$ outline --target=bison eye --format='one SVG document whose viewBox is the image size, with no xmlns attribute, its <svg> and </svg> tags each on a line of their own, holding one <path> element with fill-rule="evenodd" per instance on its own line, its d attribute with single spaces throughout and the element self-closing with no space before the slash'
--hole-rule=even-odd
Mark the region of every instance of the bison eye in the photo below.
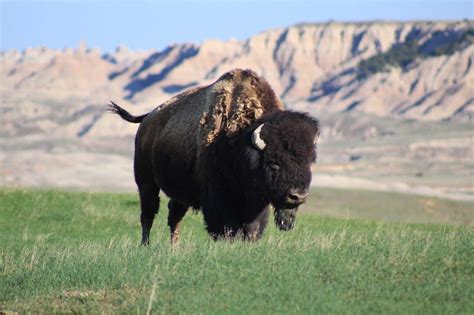
<svg viewBox="0 0 474 315">
<path fill-rule="evenodd" d="M 270 165 L 269 165 L 272 170 L 274 171 L 278 171 L 280 168 L 280 166 L 278 164 L 274 163 L 270 163 Z"/>
</svg>

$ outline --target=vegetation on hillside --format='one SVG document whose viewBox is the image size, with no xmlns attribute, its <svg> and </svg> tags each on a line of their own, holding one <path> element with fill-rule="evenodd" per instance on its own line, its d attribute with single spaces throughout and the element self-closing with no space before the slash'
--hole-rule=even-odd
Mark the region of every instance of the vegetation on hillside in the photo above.
<svg viewBox="0 0 474 315">
<path fill-rule="evenodd" d="M 166 222 L 166 197 L 163 202 L 152 233 L 152 245 L 147 248 L 139 247 L 138 201 L 136 194 L 79 193 L 51 191 L 3 190 L 0 195 L 0 311 L 27 313 L 175 313 L 237 314 L 380 313 L 468 314 L 474 312 L 474 272 L 472 246 L 474 235 L 472 227 L 440 225 L 415 225 L 326 218 L 306 213 L 299 214 L 296 230 L 280 233 L 271 223 L 262 240 L 256 243 L 211 241 L 204 230 L 201 216 L 188 214 L 182 224 L 181 242 L 174 248 L 170 247 Z M 344 191 L 333 191 L 329 196 L 323 189 L 317 197 L 324 198 L 336 194 L 339 200 L 345 200 Z M 388 203 L 380 203 L 379 210 L 383 212 Z"/>
<path fill-rule="evenodd" d="M 359 79 L 366 78 L 375 73 L 388 71 L 392 67 L 399 67 L 403 69 L 417 59 L 422 59 L 444 55 L 451 55 L 461 50 L 470 45 L 474 44 L 474 29 L 469 29 L 461 32 L 449 31 L 440 31 L 434 32 L 430 39 L 421 44 L 418 37 L 409 38 L 404 42 L 393 45 L 387 52 L 382 52 L 360 62 L 357 67 L 357 75 Z"/>
</svg>

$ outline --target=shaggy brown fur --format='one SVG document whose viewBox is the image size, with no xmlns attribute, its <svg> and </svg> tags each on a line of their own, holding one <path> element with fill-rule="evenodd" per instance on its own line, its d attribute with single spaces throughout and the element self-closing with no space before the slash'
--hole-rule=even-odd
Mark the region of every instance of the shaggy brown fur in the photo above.
<svg viewBox="0 0 474 315">
<path fill-rule="evenodd" d="M 200 122 L 202 127 L 200 133 L 200 143 L 207 147 L 222 131 L 229 137 L 233 136 L 239 131 L 244 129 L 256 120 L 260 118 L 262 114 L 284 109 L 282 104 L 266 81 L 262 79 L 251 70 L 233 70 L 223 75 L 213 84 L 207 89 L 205 107 Z"/>
</svg>

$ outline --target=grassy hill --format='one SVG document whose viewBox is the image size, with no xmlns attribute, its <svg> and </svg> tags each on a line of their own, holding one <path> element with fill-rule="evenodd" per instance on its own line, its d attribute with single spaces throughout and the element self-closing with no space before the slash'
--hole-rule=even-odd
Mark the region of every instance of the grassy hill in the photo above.
<svg viewBox="0 0 474 315">
<path fill-rule="evenodd" d="M 182 237 L 179 245 L 172 249 L 169 243 L 165 217 L 167 213 L 165 199 L 152 233 L 152 245 L 148 248 L 139 247 L 138 201 L 136 194 L 92 193 L 2 189 L 0 196 L 0 311 L 44 313 L 60 312 L 99 313 L 235 313 L 267 314 L 272 313 L 368 313 L 465 314 L 474 312 L 474 255 L 473 251 L 474 231 L 470 225 L 428 225 L 359 220 L 352 217 L 372 217 L 370 213 L 390 213 L 386 220 L 400 220 L 410 208 L 416 213 L 425 213 L 418 202 L 423 197 L 339 190 L 319 190 L 299 216 L 295 230 L 285 233 L 270 225 L 261 241 L 256 243 L 211 241 L 204 231 L 201 216 L 188 214 L 182 225 Z M 434 199 L 433 211 L 444 210 L 449 220 L 449 213 L 462 213 L 468 223 L 472 222 L 472 203 L 450 202 Z M 347 216 L 343 211 L 350 211 L 349 219 L 337 219 L 319 215 Z M 421 215 L 416 220 L 423 221 Z"/>
<path fill-rule="evenodd" d="M 451 55 L 461 50 L 470 45 L 474 44 L 474 28 L 461 31 L 450 30 L 434 32 L 431 38 L 421 45 L 418 37 L 422 37 L 422 32 L 413 32 L 413 36 L 404 42 L 395 45 L 385 52 L 379 53 L 367 59 L 360 62 L 357 67 L 358 77 L 363 78 L 379 72 L 389 71 L 389 67 L 398 67 L 405 68 L 417 59 L 422 59 L 444 55 Z"/>
</svg>

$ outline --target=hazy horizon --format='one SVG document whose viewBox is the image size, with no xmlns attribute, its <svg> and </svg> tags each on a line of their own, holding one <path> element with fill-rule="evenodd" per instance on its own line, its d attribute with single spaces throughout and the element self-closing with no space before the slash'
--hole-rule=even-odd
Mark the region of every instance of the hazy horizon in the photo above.
<svg viewBox="0 0 474 315">
<path fill-rule="evenodd" d="M 458 0 L 454 1 L 410 1 L 406 0 L 358 1 L 270 1 L 231 1 L 226 3 L 217 1 L 136 2 L 86 1 L 56 2 L 20 1 L 1 2 L 2 28 L 1 51 L 8 51 L 14 49 L 22 51 L 26 48 L 44 46 L 54 49 L 74 48 L 84 41 L 91 48 L 98 48 L 108 53 L 123 45 L 135 50 L 162 49 L 170 44 L 187 42 L 198 43 L 211 39 L 226 41 L 232 39 L 242 40 L 269 29 L 280 28 L 303 23 L 324 23 L 331 22 L 342 23 L 408 21 L 453 21 L 473 18 L 471 1 Z"/>
<path fill-rule="evenodd" d="M 310 24 L 314 25 L 335 23 L 336 24 L 352 24 L 383 23 L 403 23 L 418 22 L 422 23 L 424 22 L 447 23 L 461 21 L 466 19 L 459 19 L 457 20 L 453 19 L 451 20 L 375 20 L 353 21 L 341 21 L 333 20 L 317 22 L 301 22 L 288 25 L 284 25 L 259 31 L 254 34 L 249 35 L 247 38 L 240 38 L 238 39 L 233 37 L 225 39 L 211 38 L 204 39 L 200 41 L 187 41 L 170 43 L 162 47 L 137 48 L 133 48 L 125 44 L 118 44 L 110 49 L 105 49 L 99 46 L 92 46 L 85 40 L 81 40 L 76 44 L 71 46 L 57 47 L 53 47 L 42 44 L 26 47 L 22 49 L 13 48 L 7 49 L 0 49 L 2 52 L 15 50 L 22 52 L 28 49 L 32 49 L 44 47 L 50 49 L 55 50 L 78 49 L 82 44 L 88 49 L 98 49 L 103 53 L 107 53 L 115 51 L 121 47 L 125 47 L 133 51 L 137 51 L 160 50 L 164 49 L 168 46 L 175 44 L 193 44 L 200 45 L 207 40 L 217 40 L 223 42 L 234 40 L 241 41 L 258 34 L 273 29 L 285 28 L 297 25 L 303 25 Z"/>
</svg>

